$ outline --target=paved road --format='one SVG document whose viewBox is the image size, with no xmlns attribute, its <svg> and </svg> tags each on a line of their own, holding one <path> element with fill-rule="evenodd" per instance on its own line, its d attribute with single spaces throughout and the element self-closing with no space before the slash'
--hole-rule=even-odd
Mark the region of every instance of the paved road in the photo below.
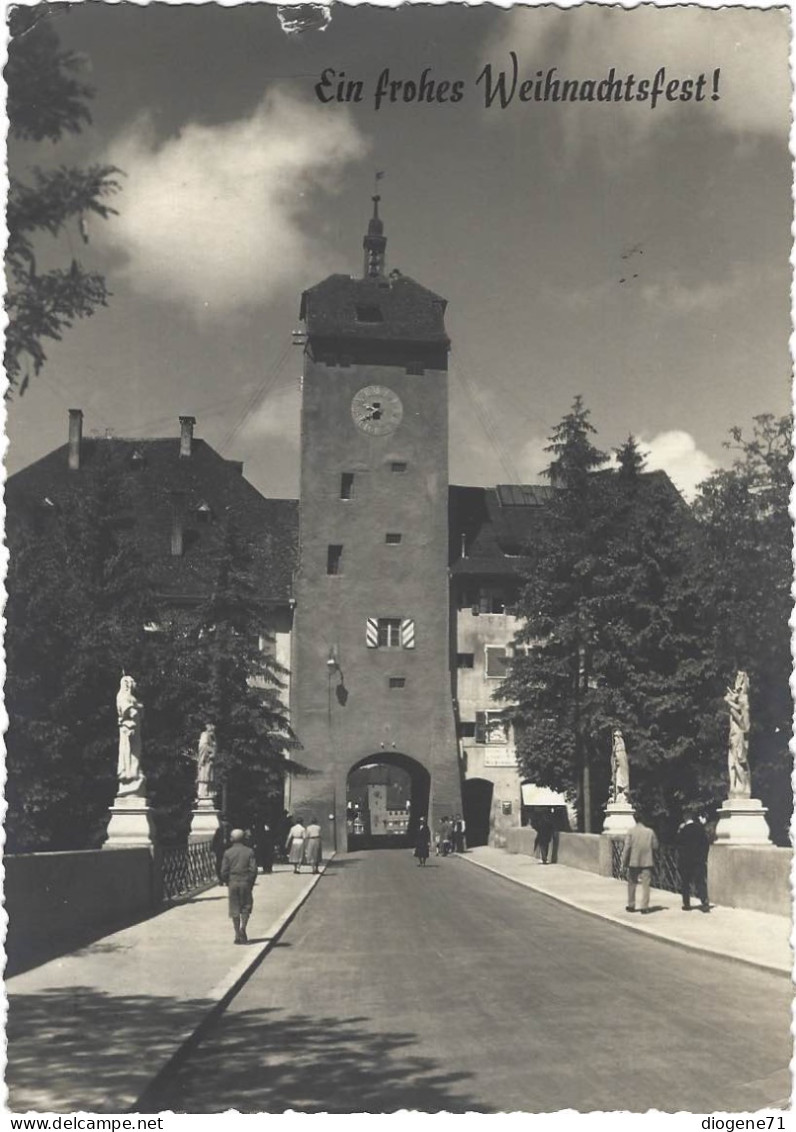
<svg viewBox="0 0 796 1132">
<path fill-rule="evenodd" d="M 404 1108 L 426 1111 L 477 1112 L 579 1110 L 754 1111 L 790 1097 L 789 980 L 724 960 L 691 953 L 582 914 L 455 859 L 434 860 L 422 871 L 406 851 L 359 852 L 337 859 L 278 944 L 203 1042 L 146 1107 L 204 1114 L 218 1111 L 389 1112 Z"/>
</svg>

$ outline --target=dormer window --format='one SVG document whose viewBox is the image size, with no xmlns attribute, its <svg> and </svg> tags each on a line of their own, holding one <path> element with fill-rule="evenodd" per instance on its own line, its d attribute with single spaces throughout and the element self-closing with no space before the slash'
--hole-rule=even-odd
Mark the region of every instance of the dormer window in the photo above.
<svg viewBox="0 0 796 1132">
<path fill-rule="evenodd" d="M 383 314 L 379 306 L 373 304 L 371 305 L 357 305 L 356 310 L 356 319 L 358 322 L 375 324 L 383 322 Z"/>
<path fill-rule="evenodd" d="M 200 503 L 196 509 L 196 515 L 198 522 L 207 524 L 211 522 L 213 515 L 212 510 L 208 504 L 204 501 Z"/>
</svg>

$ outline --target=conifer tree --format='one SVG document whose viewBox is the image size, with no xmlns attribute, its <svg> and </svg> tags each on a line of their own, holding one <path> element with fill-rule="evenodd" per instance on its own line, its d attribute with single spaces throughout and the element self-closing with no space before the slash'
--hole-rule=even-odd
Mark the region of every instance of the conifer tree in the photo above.
<svg viewBox="0 0 796 1132">
<path fill-rule="evenodd" d="M 273 657 L 272 641 L 268 638 L 269 609 L 257 593 L 250 553 L 231 520 L 226 524 L 214 569 L 214 584 L 199 606 L 181 619 L 176 632 L 177 654 L 168 653 L 171 666 L 169 692 L 161 697 L 157 706 L 159 745 L 182 751 L 182 765 L 193 767 L 193 755 L 200 732 L 207 722 L 215 724 L 218 749 L 216 768 L 219 805 L 224 804 L 228 820 L 247 827 L 261 820 L 281 799 L 285 772 L 302 770 L 287 757 L 295 745 L 281 697 L 286 674 Z M 167 750 L 156 761 L 154 787 L 160 791 L 160 805 L 166 804 Z M 172 769 L 171 805 L 173 809 L 175 776 Z M 176 776 L 179 796 L 179 769 Z"/>
<path fill-rule="evenodd" d="M 518 737 L 518 753 L 524 773 L 539 785 L 546 785 L 577 798 L 580 824 L 588 830 L 591 826 L 590 783 L 593 737 L 589 724 L 589 689 L 592 658 L 593 582 L 601 548 L 607 534 L 599 502 L 601 482 L 593 473 L 607 458 L 590 440 L 595 431 L 580 396 L 554 431 L 546 450 L 553 456 L 546 472 L 556 490 L 543 516 L 540 532 L 531 550 L 531 567 L 516 610 L 524 624 L 517 637 L 519 653 L 500 691 L 500 698 L 513 702 L 509 714 Z"/>
<path fill-rule="evenodd" d="M 622 730 L 630 757 L 632 795 L 665 832 L 678 823 L 683 801 L 712 796 L 716 788 L 714 733 L 718 687 L 700 623 L 701 604 L 692 564 L 693 524 L 687 509 L 665 476 L 643 474 L 643 459 L 632 436 L 616 453 L 617 470 L 598 470 L 604 458 L 588 440 L 588 415 L 579 401 L 553 435 L 552 479 L 561 486 L 553 493 L 536 544 L 530 576 L 516 608 L 523 624 L 516 638 L 517 656 L 499 693 L 517 729 L 519 762 L 526 777 L 577 798 L 580 828 L 600 828 L 600 811 L 608 795 L 612 730 Z M 713 714 L 702 712 L 707 701 Z"/>
</svg>

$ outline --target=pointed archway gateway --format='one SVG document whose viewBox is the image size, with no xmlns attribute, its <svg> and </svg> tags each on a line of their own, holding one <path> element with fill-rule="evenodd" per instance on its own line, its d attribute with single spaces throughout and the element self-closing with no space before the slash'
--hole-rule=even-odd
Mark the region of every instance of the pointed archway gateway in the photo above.
<svg viewBox="0 0 796 1132">
<path fill-rule="evenodd" d="M 348 850 L 410 847 L 413 843 L 418 820 L 421 816 L 428 819 L 430 788 L 430 776 L 426 768 L 414 759 L 399 752 L 380 752 L 357 761 L 349 770 L 346 782 L 346 846 Z"/>
</svg>

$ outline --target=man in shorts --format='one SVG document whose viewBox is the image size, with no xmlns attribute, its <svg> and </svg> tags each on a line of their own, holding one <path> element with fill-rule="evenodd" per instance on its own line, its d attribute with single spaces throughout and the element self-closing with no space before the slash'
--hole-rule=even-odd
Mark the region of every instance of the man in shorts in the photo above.
<svg viewBox="0 0 796 1132">
<path fill-rule="evenodd" d="M 254 850 L 245 844 L 243 831 L 235 828 L 230 835 L 231 844 L 222 857 L 220 873 L 222 883 L 228 885 L 229 914 L 235 930 L 234 944 L 244 944 L 248 942 L 246 928 L 253 906 L 253 897 L 252 892 L 257 874 L 256 856 Z"/>
</svg>

